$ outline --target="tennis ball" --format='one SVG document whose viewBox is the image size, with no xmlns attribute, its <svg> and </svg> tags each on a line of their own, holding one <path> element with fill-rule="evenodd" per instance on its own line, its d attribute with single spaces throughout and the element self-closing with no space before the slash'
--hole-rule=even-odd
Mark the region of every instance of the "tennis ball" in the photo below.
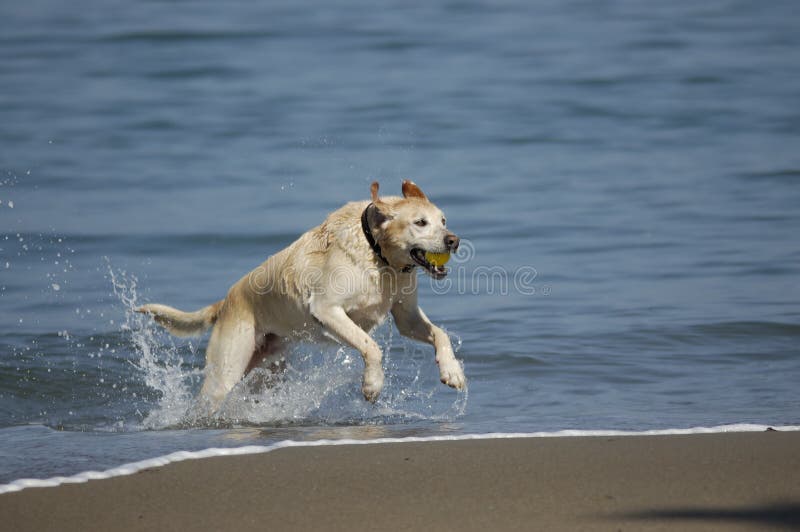
<svg viewBox="0 0 800 532">
<path fill-rule="evenodd" d="M 425 252 L 425 258 L 427 261 L 435 266 L 443 266 L 449 261 L 450 257 L 450 252 L 440 253 Z"/>
</svg>

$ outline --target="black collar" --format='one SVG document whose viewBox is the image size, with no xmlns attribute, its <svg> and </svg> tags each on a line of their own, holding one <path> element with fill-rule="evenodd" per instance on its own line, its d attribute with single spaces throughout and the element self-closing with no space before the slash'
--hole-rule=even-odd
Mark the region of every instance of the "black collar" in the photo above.
<svg viewBox="0 0 800 532">
<path fill-rule="evenodd" d="M 361 222 L 362 230 L 371 248 L 384 264 L 389 265 L 388 261 L 383 257 L 380 246 L 376 241 L 369 226 L 368 217 L 368 209 L 374 205 L 370 203 L 363 212 L 361 216 Z"/>
<path fill-rule="evenodd" d="M 369 226 L 368 217 L 368 212 L 369 208 L 375 206 L 371 202 L 362 213 L 361 218 L 361 224 L 363 233 L 372 250 L 385 265 L 390 266 L 390 265 L 386 259 L 382 254 L 380 246 L 375 239 L 371 229 Z M 401 271 L 405 272 L 409 272 L 413 270 L 414 266 L 413 264 L 405 266 Z"/>
</svg>

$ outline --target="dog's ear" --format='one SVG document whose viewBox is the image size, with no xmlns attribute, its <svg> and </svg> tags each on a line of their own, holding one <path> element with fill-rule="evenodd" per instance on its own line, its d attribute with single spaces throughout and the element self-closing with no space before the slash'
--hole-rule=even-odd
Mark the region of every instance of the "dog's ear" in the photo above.
<svg viewBox="0 0 800 532">
<path fill-rule="evenodd" d="M 380 199 L 378 195 L 379 187 L 379 183 L 375 180 L 371 185 L 370 189 L 371 193 L 372 202 L 375 203 L 379 203 Z"/>
<path fill-rule="evenodd" d="M 370 213 L 371 219 L 374 225 L 378 227 L 387 221 L 393 219 L 390 206 L 386 203 L 382 201 L 378 195 L 379 187 L 379 183 L 376 181 L 371 184 L 371 194 L 373 206 Z"/>
<path fill-rule="evenodd" d="M 405 198 L 414 197 L 424 200 L 428 201 L 427 197 L 417 185 L 413 182 L 409 180 L 404 180 L 402 183 L 402 193 Z"/>
<path fill-rule="evenodd" d="M 374 204 L 370 210 L 369 214 L 374 227 L 380 227 L 386 222 L 393 219 L 392 215 L 388 213 L 388 209 L 386 209 L 386 204 L 381 203 L 379 204 Z"/>
</svg>

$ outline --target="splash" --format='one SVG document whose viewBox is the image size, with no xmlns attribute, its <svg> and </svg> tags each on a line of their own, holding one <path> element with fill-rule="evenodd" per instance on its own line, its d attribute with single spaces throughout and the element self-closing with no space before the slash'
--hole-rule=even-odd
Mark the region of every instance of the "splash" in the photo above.
<svg viewBox="0 0 800 532">
<path fill-rule="evenodd" d="M 161 332 L 148 316 L 135 312 L 139 305 L 137 290 L 138 281 L 136 277 L 122 270 L 115 271 L 106 259 L 114 294 L 123 306 L 126 317 L 121 325 L 121 331 L 128 336 L 134 350 L 135 356 L 130 362 L 144 380 L 144 384 L 156 393 L 159 402 L 152 410 L 144 415 L 142 422 L 143 428 L 150 429 L 162 428 L 178 424 L 183 420 L 192 398 L 191 381 L 197 379 L 199 371 L 193 369 L 183 370 L 185 363 L 178 347 L 173 340 Z"/>
<path fill-rule="evenodd" d="M 385 354 L 384 363 L 386 378 L 382 394 L 375 404 L 366 403 L 361 392 L 361 376 L 363 365 L 359 354 L 347 348 L 316 344 L 298 344 L 287 352 L 288 367 L 284 373 L 276 376 L 263 369 L 255 370 L 230 394 L 219 413 L 222 419 L 241 425 L 281 425 L 290 424 L 313 425 L 352 425 L 400 423 L 416 421 L 451 421 L 464 414 L 467 400 L 467 392 L 457 393 L 438 383 L 438 374 L 432 355 L 423 353 L 403 341 L 398 349 L 392 349 L 391 327 L 386 325 L 378 331 L 384 335 L 379 341 Z"/>
<path fill-rule="evenodd" d="M 183 342 L 168 335 L 146 315 L 134 311 L 141 303 L 137 291 L 138 279 L 122 270 L 115 271 L 107 260 L 109 276 L 115 295 L 124 308 L 125 317 L 121 330 L 128 337 L 134 353 L 131 363 L 147 387 L 154 392 L 156 399 L 150 410 L 142 415 L 141 428 L 147 430 L 174 428 L 303 425 L 353 425 L 399 423 L 414 421 L 452 421 L 464 414 L 468 396 L 466 392 L 457 393 L 441 385 L 431 350 L 404 340 L 394 342 L 392 323 L 385 324 L 374 334 L 384 353 L 385 387 L 376 405 L 366 402 L 361 394 L 361 373 L 363 366 L 360 355 L 353 350 L 329 344 L 300 343 L 290 347 L 286 354 L 287 368 L 276 375 L 267 369 L 256 368 L 233 389 L 218 412 L 211 416 L 197 414 L 193 401 L 202 380 L 201 359 L 195 345 L 189 344 L 189 352 L 194 360 L 185 361 Z M 455 341 L 456 350 L 461 341 Z"/>
</svg>

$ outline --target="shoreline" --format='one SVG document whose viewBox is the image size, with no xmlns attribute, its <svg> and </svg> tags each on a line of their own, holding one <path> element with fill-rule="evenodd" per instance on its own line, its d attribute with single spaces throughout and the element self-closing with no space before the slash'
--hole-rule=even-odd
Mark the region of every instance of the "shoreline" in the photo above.
<svg viewBox="0 0 800 532">
<path fill-rule="evenodd" d="M 521 433 L 483 433 L 448 435 L 369 438 L 349 438 L 302 440 L 281 440 L 269 445 L 254 445 L 234 447 L 216 447 L 193 451 L 177 451 L 163 455 L 127 463 L 104 470 L 90 470 L 74 474 L 42 478 L 20 478 L 0 485 L 0 495 L 32 488 L 57 487 L 61 485 L 113 478 L 137 473 L 142 470 L 155 468 L 183 461 L 226 456 L 235 456 L 266 453 L 289 447 L 305 447 L 399 443 L 525 438 L 596 437 L 660 436 L 669 435 L 685 435 L 777 431 L 800 431 L 800 426 L 790 425 L 768 425 L 742 423 L 719 426 L 669 429 L 655 429 L 639 431 L 615 430 L 590 430 L 568 429 L 553 431 Z"/>
<path fill-rule="evenodd" d="M 0 520 L 18 530 L 144 529 L 333 530 L 389 529 L 531 530 L 629 529 L 738 530 L 788 529 L 800 521 L 800 431 L 783 431 L 692 434 L 481 438 L 360 444 L 348 442 L 335 445 L 288 445 L 266 452 L 183 460 L 117 477 L 46 488 L 30 488 L 0 495 Z"/>
</svg>

